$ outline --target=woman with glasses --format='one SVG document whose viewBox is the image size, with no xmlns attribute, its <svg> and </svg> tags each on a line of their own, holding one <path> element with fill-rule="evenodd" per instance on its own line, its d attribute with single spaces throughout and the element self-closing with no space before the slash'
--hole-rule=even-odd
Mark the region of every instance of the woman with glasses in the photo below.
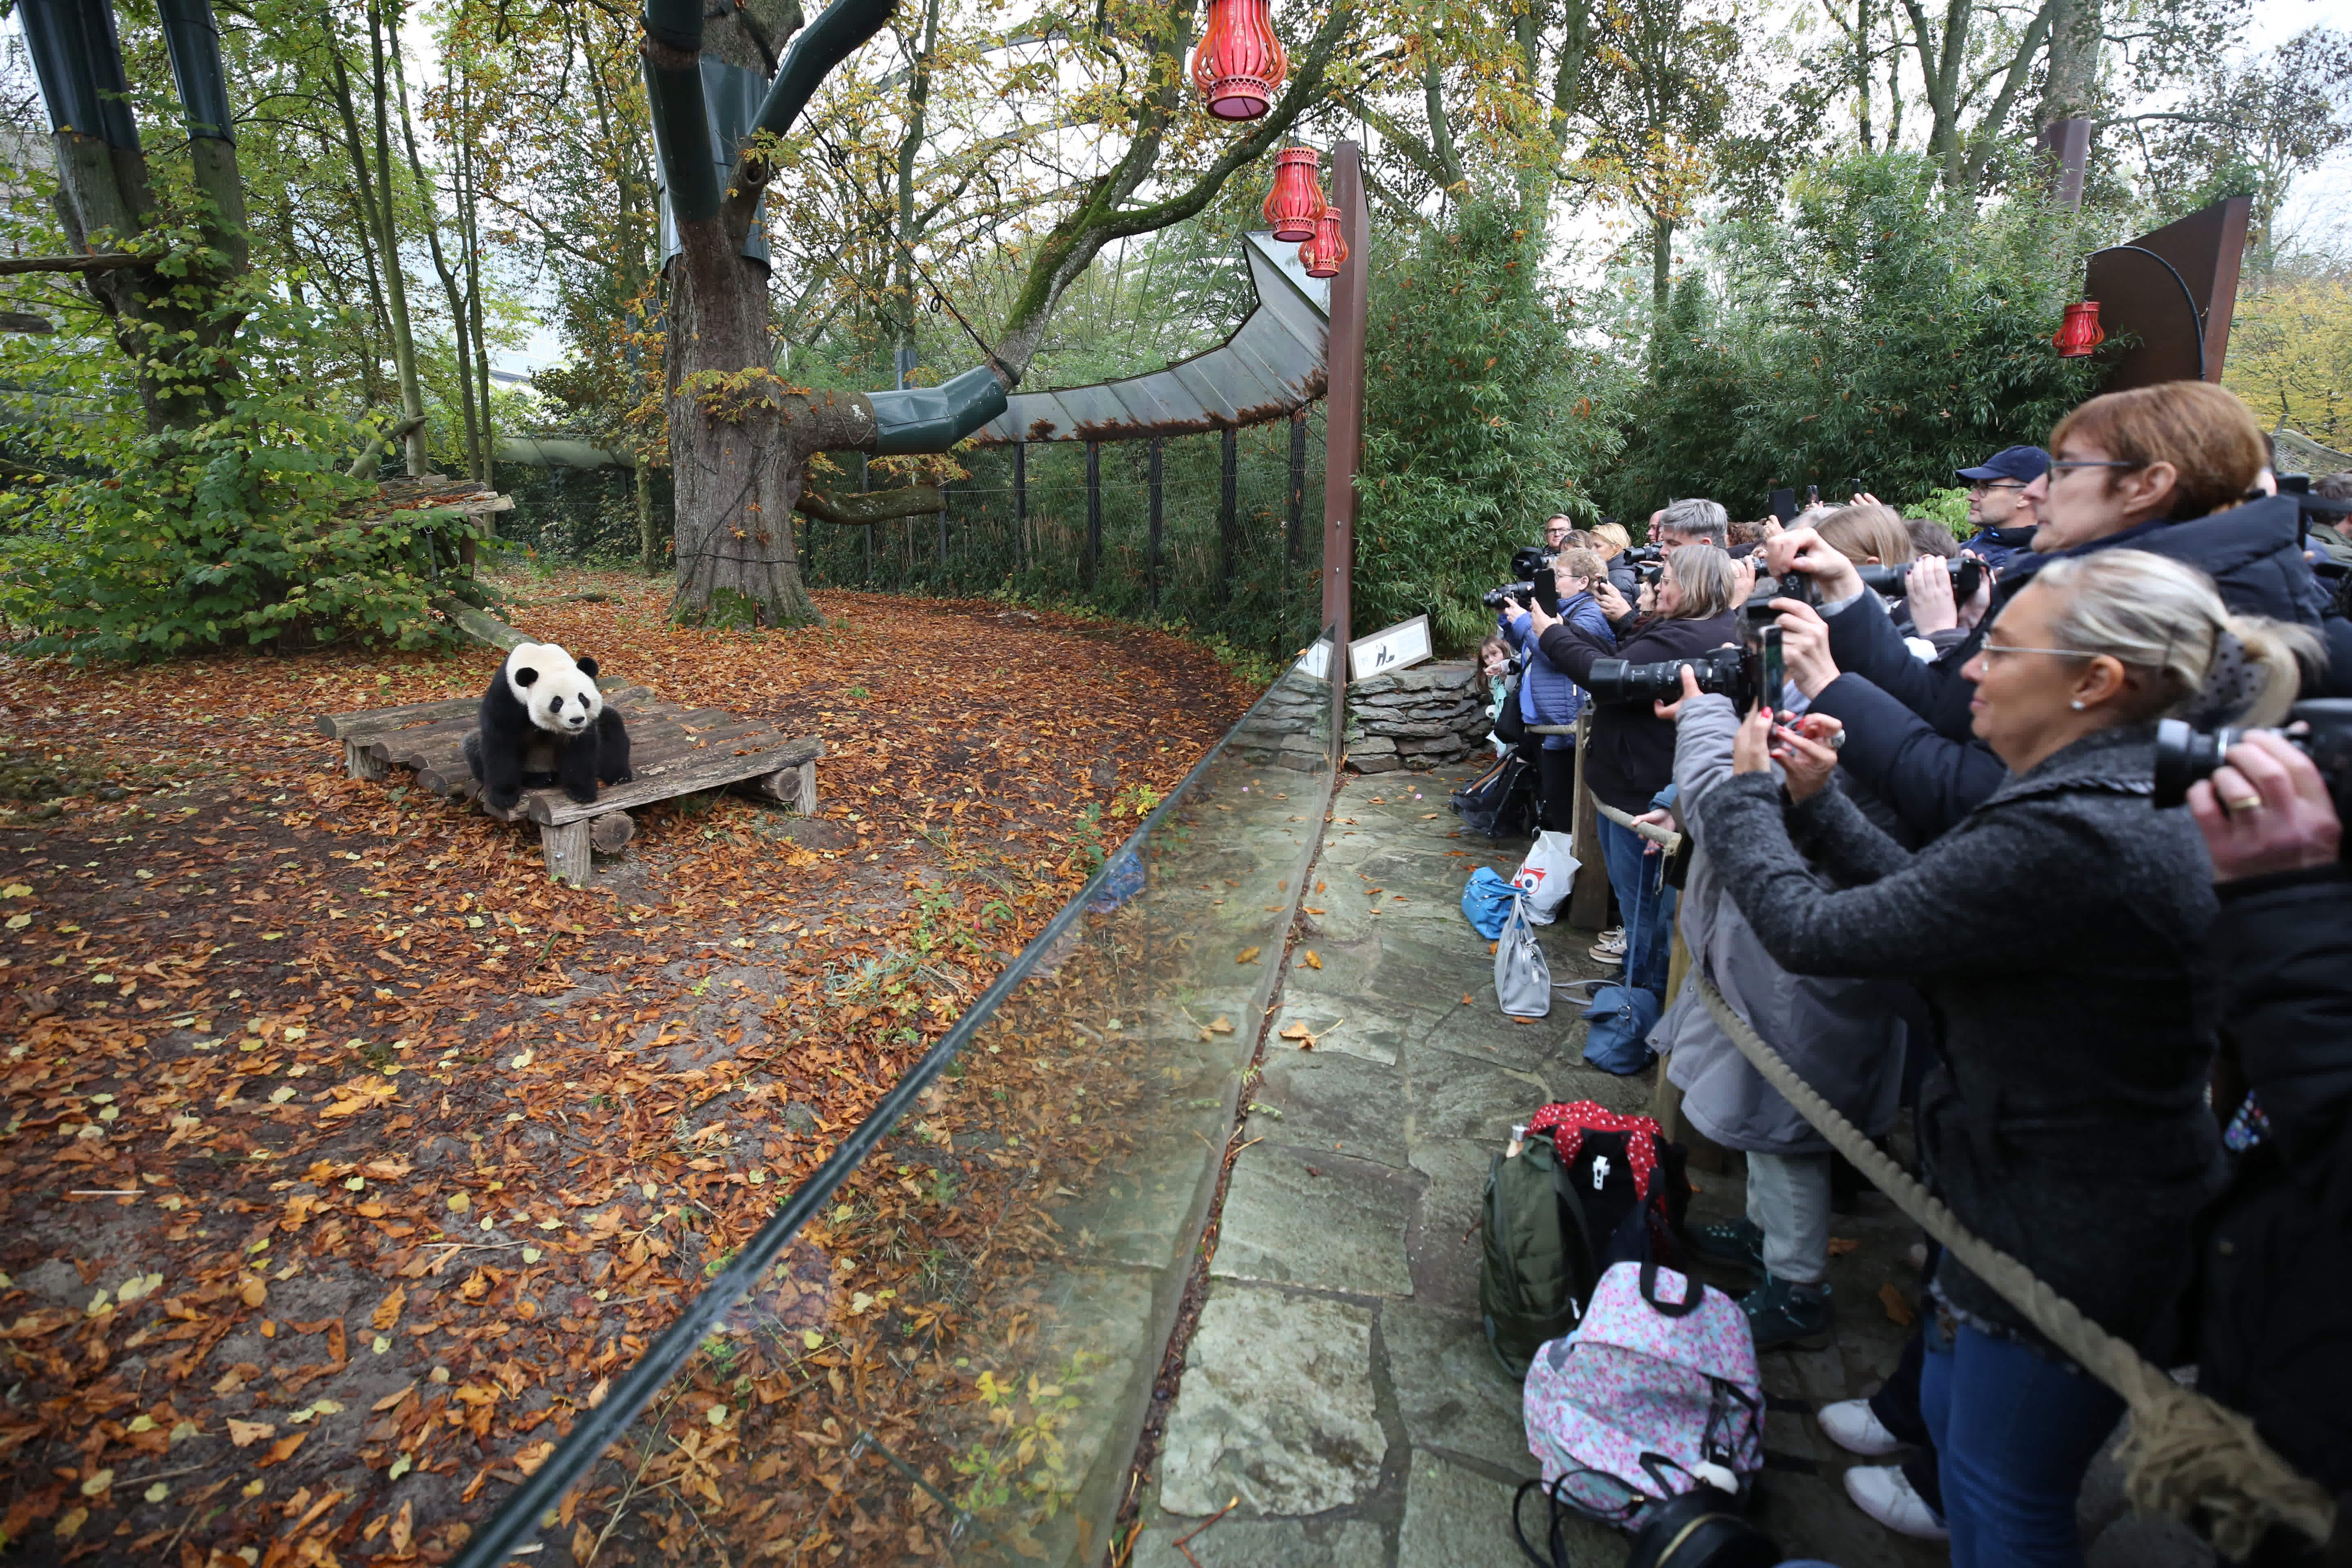
<svg viewBox="0 0 2352 1568">
<path fill-rule="evenodd" d="M 2020 493 L 2034 522 L 2032 551 L 2016 556 L 1993 587 L 1995 611 L 2053 563 L 2127 548 L 2178 560 L 2208 574 L 2231 611 L 2320 627 L 2326 598 L 2304 555 L 2296 497 L 2247 498 L 2267 461 L 2261 428 L 2234 394 L 2204 383 L 2179 382 L 2105 395 L 2070 412 L 2053 433 L 2049 468 Z M 1809 573 L 1821 589 L 1822 616 L 1794 614 L 1783 623 L 1789 669 L 1818 711 L 1843 720 L 1850 738 L 1843 764 L 1886 799 L 1912 829 L 1930 835 L 1957 823 L 1999 781 L 2000 771 L 1969 743 L 1974 716 L 1969 663 L 1987 623 L 1933 664 L 1916 659 L 1874 595 L 1865 595 L 1850 562 L 1811 530 L 1800 527 L 1767 544 L 1772 569 Z M 2336 678 L 2352 678 L 2352 626 L 2336 619 L 2326 626 Z"/>
<path fill-rule="evenodd" d="M 2201 838 L 2185 812 L 2151 809 L 2154 721 L 2171 715 L 2204 723 L 2274 723 L 2293 700 L 2314 639 L 2305 629 L 2231 616 L 2202 574 L 2143 552 L 2116 551 L 2052 563 L 2008 603 L 1970 661 L 1972 728 L 2005 767 L 2004 781 L 1950 833 L 1913 853 L 1875 829 L 1830 780 L 1839 752 L 1756 713 L 1741 726 L 1732 777 L 1696 803 L 1696 828 L 1720 879 L 1767 952 L 1790 973 L 1909 980 L 1937 1018 L 1938 1065 L 1920 1093 L 1919 1155 L 1932 1186 L 1966 1228 L 2013 1257 L 2096 1321 L 2164 1362 L 2175 1302 L 2192 1275 L 2191 1221 L 2222 1178 L 2217 1126 L 2206 1101 L 2216 990 L 2206 935 L 2216 909 Z M 1938 1264 L 1922 1393 L 1957 1568 L 2080 1563 L 2074 1502 L 2084 1471 L 2122 1412 L 2121 1400 L 2062 1358 L 1986 1283 L 1947 1257 Z"/>
</svg>

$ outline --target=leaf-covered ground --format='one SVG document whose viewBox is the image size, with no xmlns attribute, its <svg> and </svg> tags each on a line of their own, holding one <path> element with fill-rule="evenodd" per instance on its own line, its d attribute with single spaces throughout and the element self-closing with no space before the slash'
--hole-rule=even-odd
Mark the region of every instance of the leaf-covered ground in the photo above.
<svg viewBox="0 0 2352 1568">
<path fill-rule="evenodd" d="M 719 795 L 644 810 L 630 851 L 580 891 L 548 882 L 535 836 L 406 788 L 350 781 L 313 715 L 478 692 L 498 655 L 213 658 L 122 670 L 0 661 L 0 1536 L 26 1561 L 220 1565 L 442 1559 L 676 1311 L 679 1298 L 754 1229 L 1245 706 L 1250 694 L 1207 655 L 1171 637 L 984 606 L 827 593 L 828 628 L 761 637 L 672 631 L 643 580 L 579 574 L 526 584 L 516 622 L 659 692 L 825 737 L 818 817 Z M 812 1299 L 864 1312 L 876 1296 L 837 1261 Z M 607 602 L 545 602 L 592 588 Z"/>
</svg>

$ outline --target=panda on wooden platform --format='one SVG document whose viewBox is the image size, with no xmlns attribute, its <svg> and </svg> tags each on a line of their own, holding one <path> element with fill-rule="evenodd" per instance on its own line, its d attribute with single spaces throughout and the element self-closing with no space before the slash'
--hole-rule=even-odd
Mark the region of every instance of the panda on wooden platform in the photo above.
<svg viewBox="0 0 2352 1568">
<path fill-rule="evenodd" d="M 594 802 L 600 784 L 623 784 L 632 779 L 629 738 L 619 712 L 605 706 L 594 680 L 598 667 L 593 657 L 575 660 L 560 646 L 524 643 L 514 647 L 481 699 L 478 731 L 464 741 L 464 755 L 473 777 L 481 783 L 488 805 L 500 814 L 513 811 L 524 788 L 560 784 L 570 799 L 581 805 Z"/>
</svg>

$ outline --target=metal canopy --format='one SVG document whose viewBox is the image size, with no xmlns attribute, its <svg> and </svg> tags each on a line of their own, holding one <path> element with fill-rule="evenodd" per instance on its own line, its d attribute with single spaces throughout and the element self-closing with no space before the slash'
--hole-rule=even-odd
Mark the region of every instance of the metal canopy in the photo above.
<svg viewBox="0 0 2352 1568">
<path fill-rule="evenodd" d="M 1285 419 L 1325 394 L 1331 292 L 1328 281 L 1307 278 L 1297 258 L 1297 247 L 1274 241 L 1269 232 L 1245 234 L 1243 251 L 1258 304 L 1222 345 L 1160 371 L 1123 380 L 1055 391 L 1014 394 L 1005 412 L 973 437 L 980 445 L 1058 441 L 1117 441 L 1203 433 Z"/>
</svg>

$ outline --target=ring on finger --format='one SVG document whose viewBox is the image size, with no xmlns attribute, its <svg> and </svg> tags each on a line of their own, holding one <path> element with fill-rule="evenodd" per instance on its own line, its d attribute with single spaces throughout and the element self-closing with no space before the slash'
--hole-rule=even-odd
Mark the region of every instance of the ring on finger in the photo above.
<svg viewBox="0 0 2352 1568">
<path fill-rule="evenodd" d="M 2248 795 L 2229 799 L 2223 803 L 2225 810 L 2232 814 L 2257 810 L 2263 805 L 2259 795 Z"/>
</svg>

